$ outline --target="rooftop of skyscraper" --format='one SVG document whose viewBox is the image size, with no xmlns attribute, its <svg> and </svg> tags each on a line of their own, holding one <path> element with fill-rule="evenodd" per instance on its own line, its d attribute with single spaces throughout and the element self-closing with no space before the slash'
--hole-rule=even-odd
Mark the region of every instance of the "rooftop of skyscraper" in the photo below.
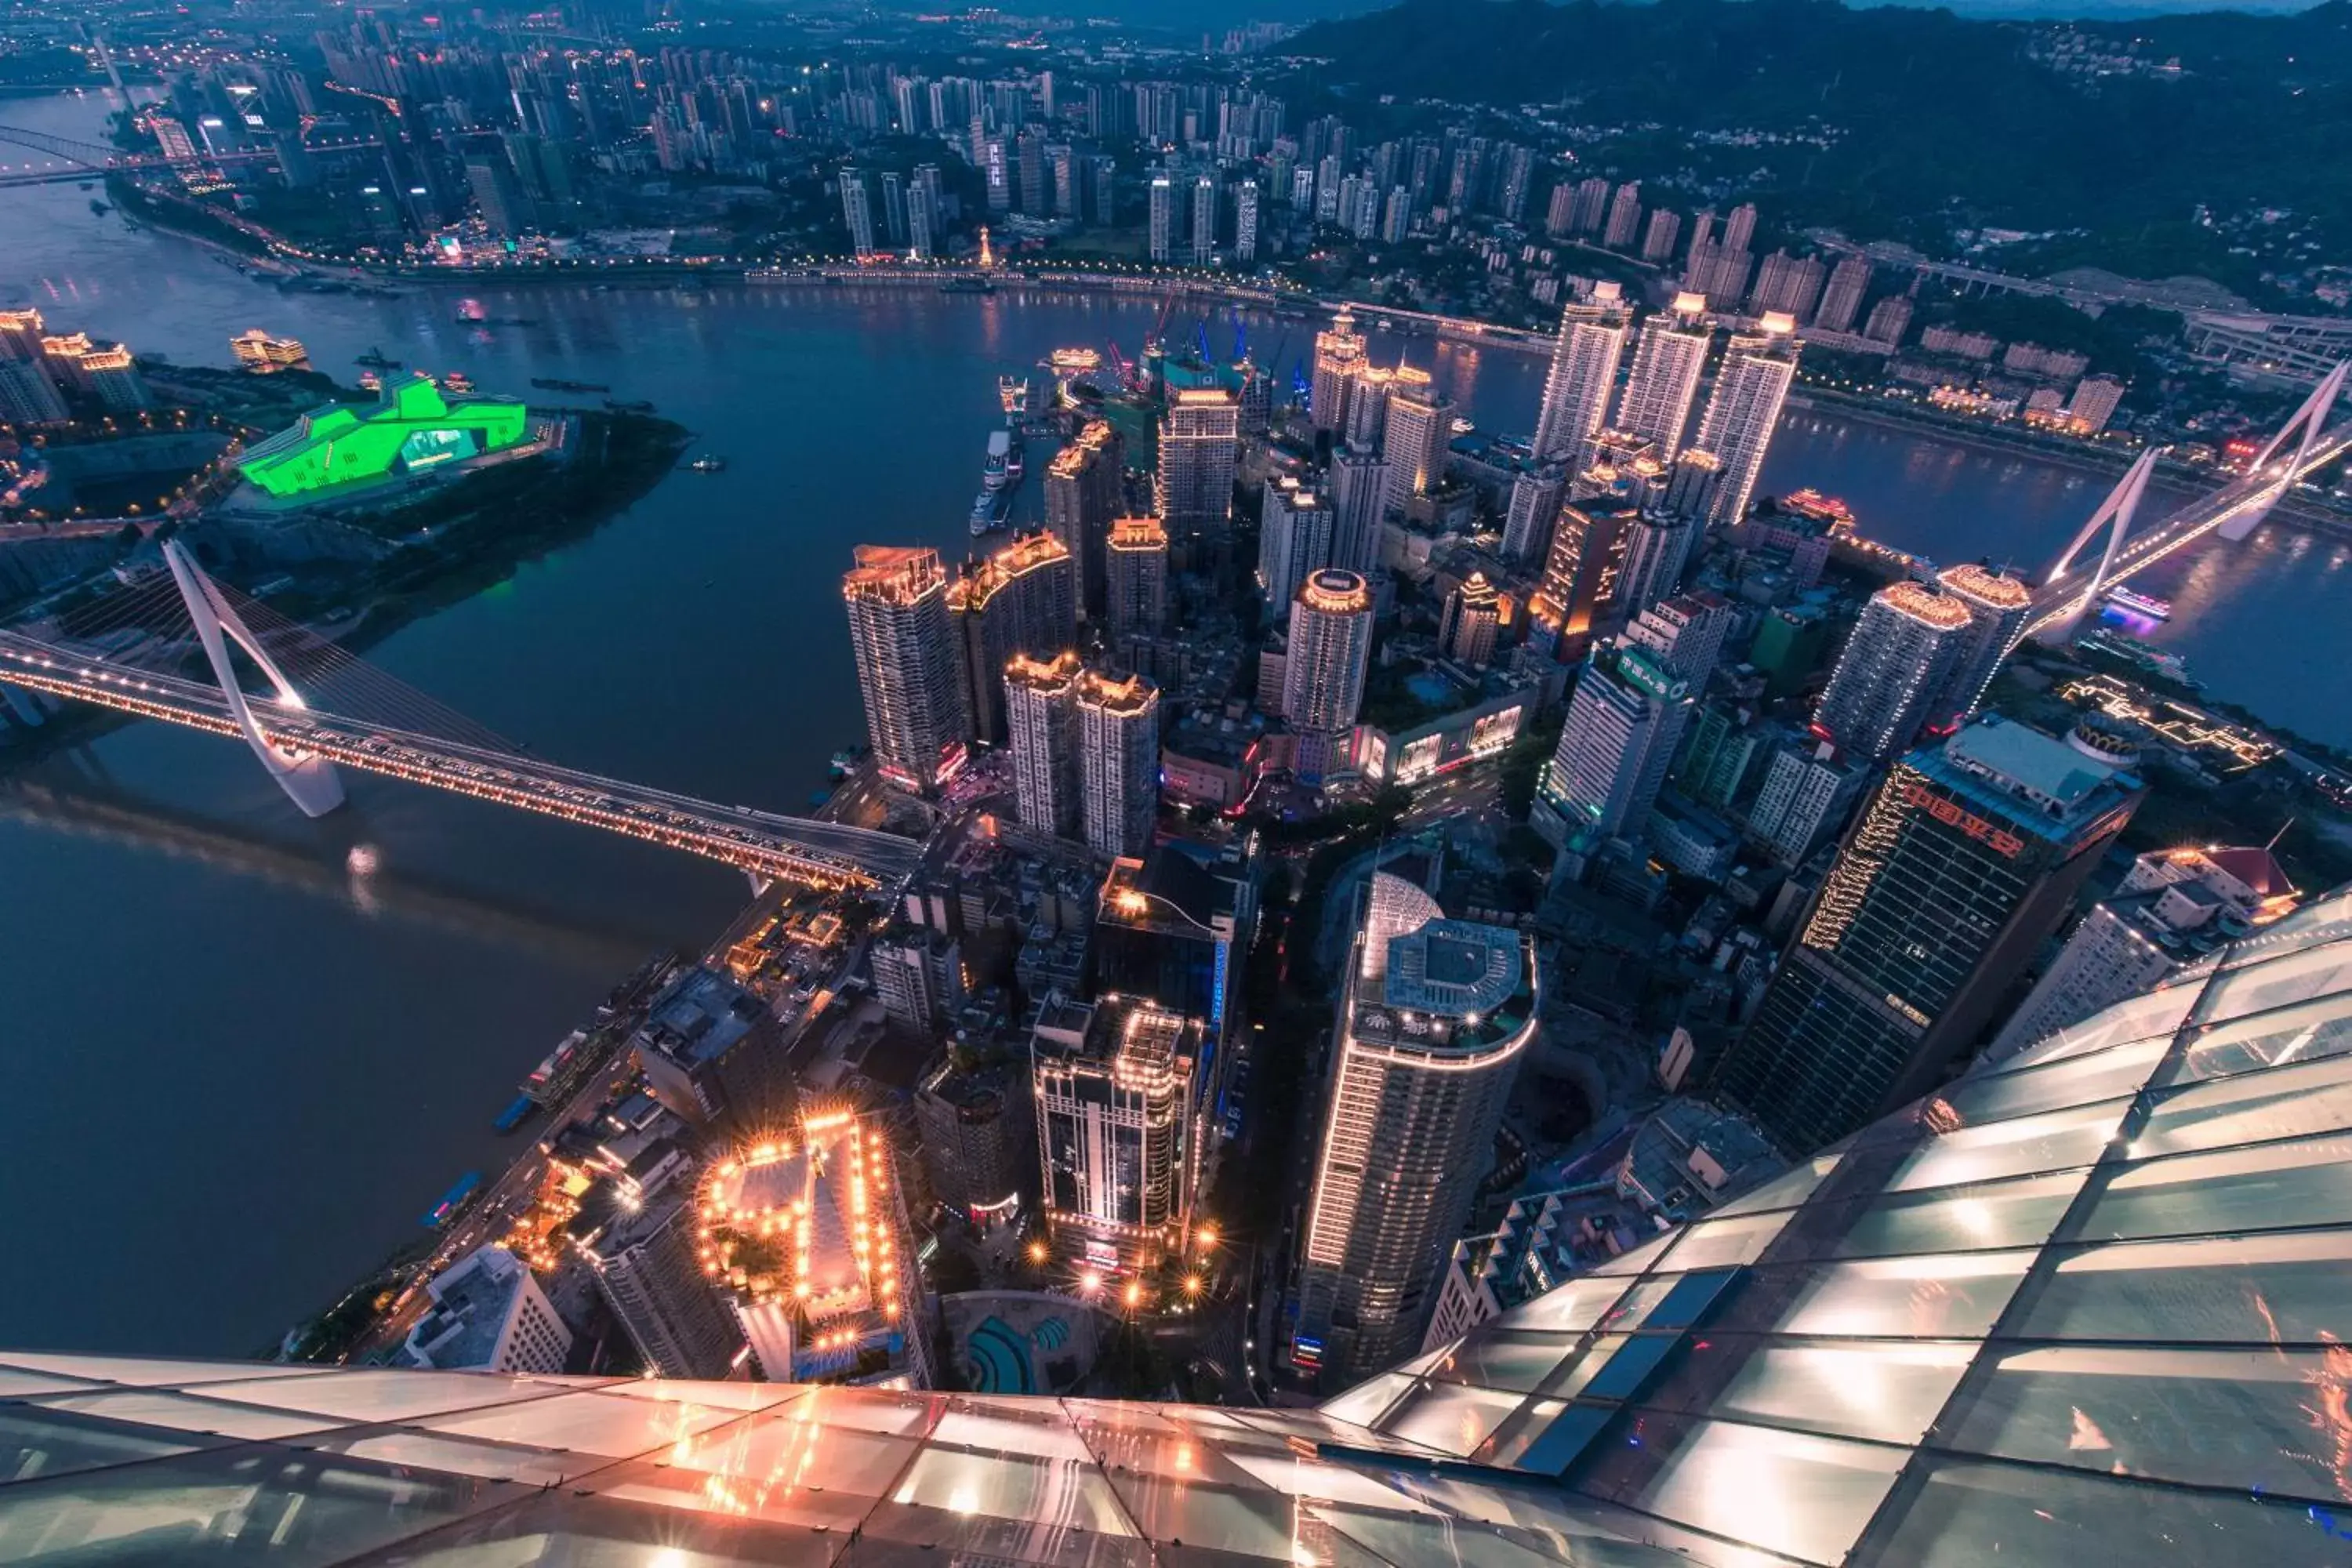
<svg viewBox="0 0 2352 1568">
<path fill-rule="evenodd" d="M 1311 574 L 1301 585 L 1297 595 L 1297 604 L 1327 614 L 1349 614 L 1370 610 L 1372 601 L 1369 583 L 1355 572 L 1328 567 Z"/>
<path fill-rule="evenodd" d="M 1932 587 L 1908 580 L 1891 584 L 1874 595 L 1874 601 L 1885 605 L 1929 627 L 1945 630 L 1958 629 L 1970 624 L 1968 609 L 1952 597 L 1937 593 Z"/>
<path fill-rule="evenodd" d="M 2137 775 L 2031 727 L 1996 715 L 1986 715 L 1953 734 L 1940 745 L 1922 748 L 1905 759 L 1907 764 L 1956 792 L 1990 805 L 2012 820 L 2044 823 L 2050 837 L 2060 837 L 2124 802 L 2139 786 Z"/>
<path fill-rule="evenodd" d="M 855 597 L 877 597 L 901 603 L 916 598 L 945 579 L 937 551 L 929 548 L 868 545 L 856 546 L 854 553 L 855 568 L 844 575 L 844 595 Z"/>
<path fill-rule="evenodd" d="M 1948 568 L 1938 574 L 1938 582 L 1947 591 L 1971 598 L 2000 610 L 2025 609 L 2032 602 L 2032 587 L 2020 578 L 1993 568 L 1974 563 L 1964 563 Z"/>
<path fill-rule="evenodd" d="M 949 588 L 950 601 L 952 606 L 966 609 L 979 609 L 1008 584 L 1035 570 L 1070 558 L 1068 547 L 1052 532 L 1041 531 L 1017 536 L 992 552 L 967 564 L 963 574 Z"/>
</svg>

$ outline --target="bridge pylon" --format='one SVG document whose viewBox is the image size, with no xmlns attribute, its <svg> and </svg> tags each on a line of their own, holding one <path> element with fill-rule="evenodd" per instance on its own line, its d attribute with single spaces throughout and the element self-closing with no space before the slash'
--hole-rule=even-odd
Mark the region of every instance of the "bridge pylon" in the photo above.
<svg viewBox="0 0 2352 1568">
<path fill-rule="evenodd" d="M 272 680 L 278 706 L 300 710 L 306 703 L 285 673 L 176 540 L 163 545 L 163 552 L 237 728 L 266 769 L 304 814 L 315 819 L 344 805 L 345 795 L 339 776 L 327 758 L 289 749 L 270 739 L 262 729 L 236 679 L 226 644 L 232 638 Z"/>
<path fill-rule="evenodd" d="M 2063 589 L 2070 596 L 2066 606 L 2036 635 L 2060 647 L 2072 639 L 2084 616 L 2094 610 L 2101 594 L 2111 584 L 2113 571 L 2161 450 L 2151 448 L 2143 452 L 2076 534 L 2043 579 L 2045 589 Z M 2098 565 L 2078 590 L 2064 583 L 2082 552 L 2103 526 L 2108 534 Z"/>
<path fill-rule="evenodd" d="M 2339 362 L 2288 421 L 2260 451 L 2246 470 L 2250 476 L 2263 473 L 2291 437 L 2298 437 L 2294 460 L 2284 470 L 2273 492 L 2259 503 L 2247 508 L 2222 523 L 2217 531 L 2221 538 L 2234 542 L 2243 541 L 2260 525 L 2281 495 L 2301 476 L 2305 462 L 2320 437 L 2352 367 L 2352 360 Z"/>
</svg>

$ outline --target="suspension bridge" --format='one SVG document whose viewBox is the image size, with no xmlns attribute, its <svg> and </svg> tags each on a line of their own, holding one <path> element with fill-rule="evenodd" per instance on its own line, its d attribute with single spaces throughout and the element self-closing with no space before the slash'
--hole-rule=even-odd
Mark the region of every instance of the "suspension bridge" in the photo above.
<svg viewBox="0 0 2352 1568">
<path fill-rule="evenodd" d="M 45 165 L 0 165 L 0 188 L 85 180 L 110 174 L 190 173 L 246 163 L 280 162 L 284 154 L 275 147 L 237 149 L 178 158 L 160 153 L 136 153 L 106 145 L 79 142 L 0 123 L 0 144 L 43 155 L 51 162 Z M 304 145 L 300 151 L 314 155 L 377 150 L 383 143 L 370 138 Z"/>
<path fill-rule="evenodd" d="M 2330 429 L 2326 424 L 2352 369 L 2352 361 L 2338 362 L 2279 431 L 2258 451 L 2239 476 L 2219 489 L 2187 503 L 2145 532 L 2133 536 L 2132 529 L 2161 449 L 2145 451 L 2075 535 L 2036 589 L 2034 605 L 2018 637 L 2064 641 L 2112 587 L 2213 532 L 2232 542 L 2246 539 L 2294 484 L 2352 453 L 2352 420 Z M 2104 528 L 2107 534 L 2096 565 L 2085 574 L 2077 570 L 2088 548 Z"/>
<path fill-rule="evenodd" d="M 913 873 L 923 851 L 919 841 L 849 826 L 719 805 L 545 763 L 247 595 L 211 580 L 176 540 L 163 546 L 168 572 L 82 610 L 0 633 L 0 680 L 21 689 L 242 740 L 304 814 L 320 817 L 343 804 L 338 766 L 381 774 L 682 850 L 743 870 L 756 881 L 780 878 L 824 888 L 889 888 Z M 268 694 L 249 698 L 238 681 L 232 646 L 265 677 Z"/>
</svg>

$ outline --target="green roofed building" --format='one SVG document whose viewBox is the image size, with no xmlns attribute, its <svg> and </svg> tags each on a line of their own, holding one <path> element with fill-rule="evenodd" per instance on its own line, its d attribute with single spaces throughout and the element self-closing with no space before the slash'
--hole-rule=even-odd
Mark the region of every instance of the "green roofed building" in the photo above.
<svg viewBox="0 0 2352 1568">
<path fill-rule="evenodd" d="M 280 500 L 320 494 L 341 486 L 416 473 L 513 446 L 526 437 L 529 421 L 526 405 L 512 399 L 471 397 L 452 403 L 428 375 L 414 374 L 386 387 L 374 409 L 362 413 L 345 405 L 326 405 L 303 416 L 297 424 L 247 450 L 238 466 L 244 476 L 269 496 Z"/>
</svg>

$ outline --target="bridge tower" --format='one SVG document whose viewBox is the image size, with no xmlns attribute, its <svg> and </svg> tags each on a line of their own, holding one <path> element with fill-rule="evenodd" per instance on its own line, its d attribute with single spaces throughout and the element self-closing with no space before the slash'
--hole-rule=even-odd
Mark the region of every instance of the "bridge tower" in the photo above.
<svg viewBox="0 0 2352 1568">
<path fill-rule="evenodd" d="M 2044 578 L 2044 589 L 2058 590 L 2082 552 L 2104 525 L 2109 533 L 2096 569 L 2078 591 L 2070 586 L 2063 590 L 2072 596 L 2065 608 L 2045 626 L 2045 640 L 2062 646 L 2072 639 L 2085 615 L 2095 612 L 2099 596 L 2105 589 L 2161 449 L 2153 447 L 2142 453 L 2077 533 Z"/>
<path fill-rule="evenodd" d="M 239 731 L 268 771 L 308 817 L 320 817 L 341 806 L 346 798 L 339 776 L 327 758 L 293 750 L 271 740 L 257 722 L 237 682 L 226 644 L 233 639 L 268 676 L 275 687 L 277 705 L 299 710 L 307 705 L 283 671 L 178 541 L 167 541 L 162 550 Z"/>
<path fill-rule="evenodd" d="M 2261 474 L 2292 436 L 2299 437 L 2294 461 L 2284 471 L 2274 489 L 2263 500 L 2223 521 L 2218 531 L 2221 538 L 2234 542 L 2245 540 L 2264 519 L 2276 501 L 2301 475 L 2305 461 L 2318 440 L 2352 367 L 2352 360 L 2339 362 L 2283 427 L 2265 445 L 2246 469 L 2250 477 Z"/>
</svg>

